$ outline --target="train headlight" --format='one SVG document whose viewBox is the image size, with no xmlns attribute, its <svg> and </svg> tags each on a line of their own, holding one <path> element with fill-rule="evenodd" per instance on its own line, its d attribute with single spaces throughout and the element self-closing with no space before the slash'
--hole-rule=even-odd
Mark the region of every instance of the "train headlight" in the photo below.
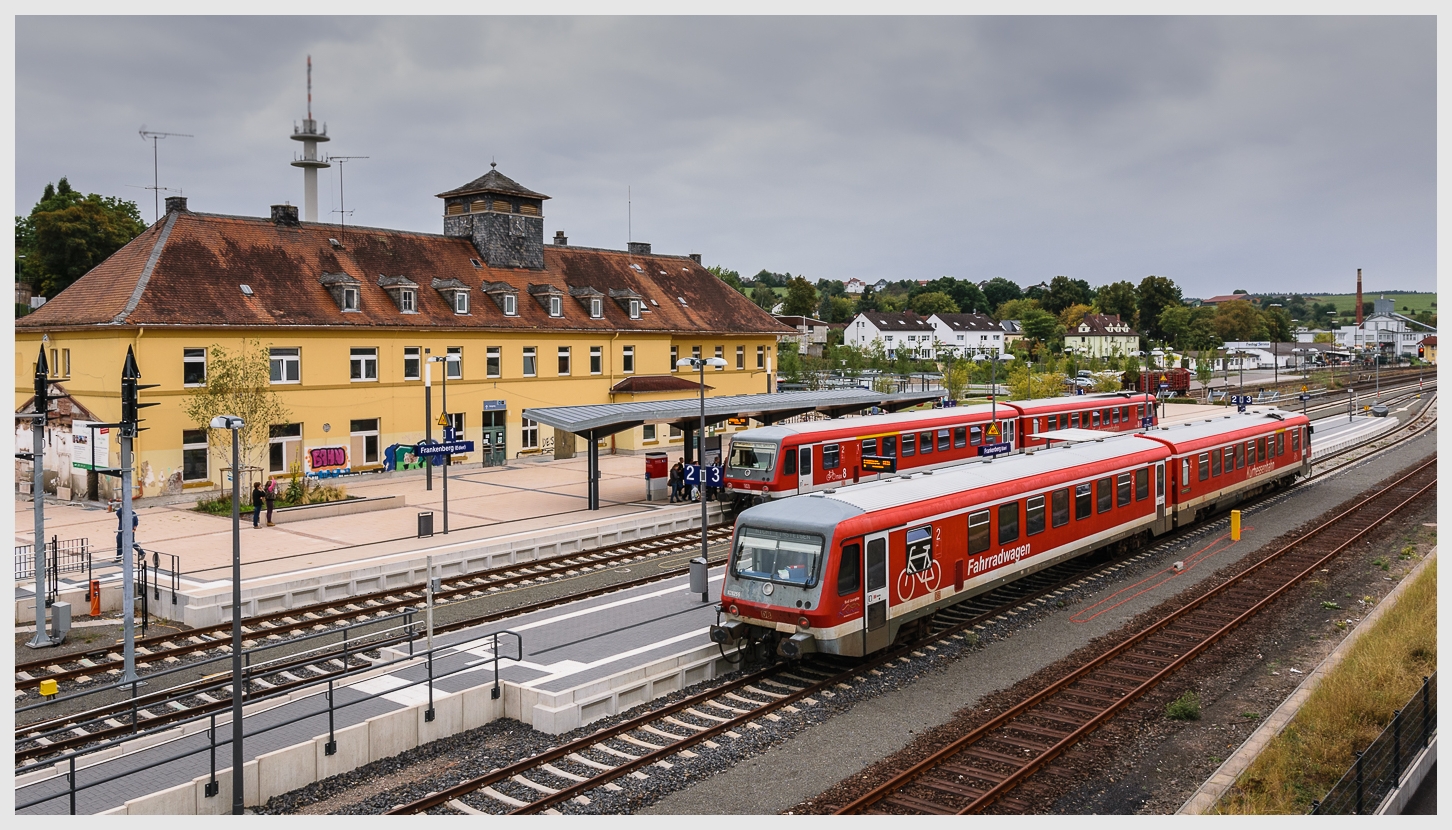
<svg viewBox="0 0 1452 830">
<path fill-rule="evenodd" d="M 810 627 L 810 622 L 808 618 L 804 616 L 800 616 L 798 620 L 799 626 L 806 628 Z"/>
<path fill-rule="evenodd" d="M 728 606 L 727 610 L 729 614 L 735 615 L 739 615 L 739 610 L 738 606 L 734 602 Z"/>
</svg>

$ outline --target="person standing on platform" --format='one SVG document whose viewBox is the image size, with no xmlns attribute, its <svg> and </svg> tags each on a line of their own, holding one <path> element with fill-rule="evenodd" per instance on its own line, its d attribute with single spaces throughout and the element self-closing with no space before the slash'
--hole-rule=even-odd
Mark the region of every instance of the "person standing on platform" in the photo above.
<svg viewBox="0 0 1452 830">
<path fill-rule="evenodd" d="M 266 517 L 266 524 L 270 527 L 274 526 L 273 517 L 277 492 L 277 487 L 276 480 L 270 478 L 264 490 L 264 494 L 267 514 Z"/>
<path fill-rule="evenodd" d="M 682 495 L 682 491 L 684 479 L 684 465 L 682 460 L 678 459 L 676 463 L 671 469 L 669 474 L 668 481 L 671 490 L 670 503 L 676 503 L 683 500 Z"/>
<path fill-rule="evenodd" d="M 260 528 L 260 522 L 265 500 L 265 495 L 262 489 L 260 482 L 254 482 L 252 491 L 253 519 L 253 524 L 255 529 Z"/>
</svg>

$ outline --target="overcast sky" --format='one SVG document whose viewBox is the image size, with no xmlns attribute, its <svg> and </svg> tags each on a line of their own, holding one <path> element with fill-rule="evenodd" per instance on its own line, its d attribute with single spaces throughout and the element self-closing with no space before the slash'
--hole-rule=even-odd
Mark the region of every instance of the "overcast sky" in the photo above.
<svg viewBox="0 0 1452 830">
<path fill-rule="evenodd" d="M 1433 17 L 1025 18 L 166 18 L 33 17 L 16 19 L 16 212 L 27 213 L 45 185 L 66 174 L 76 189 L 134 199 L 151 222 L 152 149 L 138 128 L 194 134 L 160 144 L 160 184 L 184 191 L 195 211 L 262 216 L 274 202 L 302 203 L 302 172 L 288 164 L 302 146 L 288 138 L 305 111 L 305 57 L 313 55 L 313 115 L 328 125 L 330 154 L 369 156 L 347 164 L 344 184 L 351 223 L 439 233 L 443 203 L 433 196 L 482 175 L 495 158 L 501 172 L 545 194 L 546 237 L 563 228 L 574 244 L 622 249 L 627 241 L 627 186 L 633 194 L 633 237 L 665 253 L 692 253 L 750 275 L 763 268 L 831 279 L 1010 278 L 1026 286 L 1062 274 L 1098 283 L 1169 275 L 1192 297 L 1245 290 L 1351 291 L 1360 266 L 1369 290 L 1435 288 L 1435 23 Z M 338 208 L 338 166 L 320 173 L 320 217 Z"/>
</svg>

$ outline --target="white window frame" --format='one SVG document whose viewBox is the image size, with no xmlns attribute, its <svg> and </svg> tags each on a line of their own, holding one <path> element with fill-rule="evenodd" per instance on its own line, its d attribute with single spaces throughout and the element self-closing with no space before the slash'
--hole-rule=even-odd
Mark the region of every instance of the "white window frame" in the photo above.
<svg viewBox="0 0 1452 830">
<path fill-rule="evenodd" d="M 563 307 L 562 298 L 557 295 L 552 295 L 548 297 L 549 316 L 554 317 L 563 317 Z"/>
<path fill-rule="evenodd" d="M 745 345 L 738 345 L 736 348 L 736 370 L 745 370 Z"/>
<path fill-rule="evenodd" d="M 183 386 L 190 388 L 204 387 L 206 383 L 207 369 L 207 348 L 184 348 L 183 363 Z M 185 382 L 187 364 L 200 362 L 202 369 L 202 380 L 198 383 L 191 383 Z"/>
<path fill-rule="evenodd" d="M 350 351 L 350 382 L 378 382 L 378 349 L 374 347 L 352 347 Z"/>
<path fill-rule="evenodd" d="M 603 366 L 603 351 L 602 347 L 590 347 L 589 358 L 590 356 L 590 375 L 598 375 L 602 374 Z"/>
<path fill-rule="evenodd" d="M 351 439 L 362 438 L 364 451 L 352 459 L 353 466 L 357 466 L 361 464 L 379 464 L 382 456 L 379 424 L 381 419 L 374 418 L 370 419 L 350 419 L 350 455 L 352 451 L 352 444 Z M 353 425 L 354 420 L 365 421 L 373 421 L 373 429 L 354 430 Z M 374 455 L 370 458 L 367 454 L 367 443 L 366 439 L 370 436 L 374 438 Z"/>
<path fill-rule="evenodd" d="M 537 449 L 539 446 L 539 427 L 537 422 L 527 418 L 521 418 L 521 449 Z"/>
<path fill-rule="evenodd" d="M 301 380 L 300 359 L 300 347 L 269 347 L 270 369 L 270 385 L 295 384 L 300 384 Z M 288 372 L 289 367 L 293 370 Z"/>
<path fill-rule="evenodd" d="M 359 311 L 359 302 L 360 304 L 359 290 L 355 287 L 349 287 L 345 286 L 342 291 L 342 311 Z"/>
<path fill-rule="evenodd" d="M 503 312 L 505 316 L 517 316 L 517 299 L 516 295 L 507 293 L 503 295 L 502 302 Z"/>
<path fill-rule="evenodd" d="M 404 313 L 417 313 L 416 292 L 412 289 L 402 289 L 400 292 L 400 310 Z"/>
<path fill-rule="evenodd" d="M 634 345 L 629 346 L 624 346 L 622 352 L 622 374 L 633 374 L 635 362 Z"/>
<path fill-rule="evenodd" d="M 725 367 L 724 362 L 724 345 L 715 345 L 714 355 L 715 359 L 722 361 L 722 365 L 715 366 L 715 371 L 724 371 Z"/>
<path fill-rule="evenodd" d="M 636 299 L 631 299 L 629 302 L 629 317 L 632 319 L 639 319 L 641 315 L 641 307 L 640 300 Z"/>
<path fill-rule="evenodd" d="M 206 430 L 183 430 L 183 440 L 182 444 L 183 456 L 182 472 L 185 482 L 210 481 L 210 456 Z M 186 453 L 200 451 L 204 458 L 205 474 L 199 478 L 185 478 L 186 467 Z M 203 439 L 199 442 L 187 443 L 185 439 L 187 432 L 200 433 Z"/>
<path fill-rule="evenodd" d="M 522 354 L 522 373 L 523 377 L 537 377 L 537 358 L 536 347 L 523 347 Z"/>
<path fill-rule="evenodd" d="M 600 319 L 603 315 L 603 304 L 601 298 L 597 297 L 592 297 L 589 302 L 590 314 L 591 318 Z"/>
<path fill-rule="evenodd" d="M 486 349 L 486 377 L 493 378 L 501 377 L 502 373 L 502 348 L 498 346 L 488 346 Z"/>
<path fill-rule="evenodd" d="M 421 347 L 404 347 L 403 352 L 404 359 L 403 378 L 406 381 L 415 380 L 421 380 L 422 355 L 422 351 Z M 410 373 L 409 366 L 410 359 L 414 362 L 412 374 Z"/>
<path fill-rule="evenodd" d="M 678 346 L 674 345 L 670 347 L 670 371 L 675 372 L 681 371 L 681 368 L 678 364 Z"/>
<path fill-rule="evenodd" d="M 642 441 L 646 443 L 654 443 L 658 442 L 658 436 L 657 425 L 653 424 L 642 425 Z"/>
<path fill-rule="evenodd" d="M 572 360 L 571 347 L 567 346 L 557 347 L 557 375 L 563 377 L 572 375 Z"/>
<path fill-rule="evenodd" d="M 469 296 L 467 291 L 455 291 L 453 294 L 453 301 L 454 313 L 457 315 L 467 315 L 469 312 Z"/>
<path fill-rule="evenodd" d="M 765 351 L 766 347 L 763 345 L 757 345 L 757 369 L 765 369 Z"/>
<path fill-rule="evenodd" d="M 461 380 L 463 376 L 462 363 L 462 347 L 446 347 L 445 373 L 448 379 Z M 448 359 L 448 355 L 458 355 L 458 359 Z"/>
</svg>

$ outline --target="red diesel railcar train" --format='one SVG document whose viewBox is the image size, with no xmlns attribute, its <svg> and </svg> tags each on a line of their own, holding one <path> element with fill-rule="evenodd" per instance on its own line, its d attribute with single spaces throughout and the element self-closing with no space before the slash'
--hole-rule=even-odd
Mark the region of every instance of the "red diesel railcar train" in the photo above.
<svg viewBox="0 0 1452 830">
<path fill-rule="evenodd" d="M 1003 443 L 1013 448 L 1042 446 L 1045 440 L 1031 437 L 1038 432 L 1072 427 L 1119 432 L 1143 428 L 1146 417 L 1154 424 L 1154 396 L 1128 392 L 1000 402 L 996 405 L 997 427 L 993 430 L 994 408 L 991 404 L 759 427 L 736 434 L 732 438 L 724 476 L 728 498 L 738 510 L 763 501 L 878 479 L 882 475 L 938 468 L 978 457 L 982 447 Z"/>
<path fill-rule="evenodd" d="M 1112 543 L 1139 544 L 1274 487 L 1289 485 L 1310 472 L 1310 422 L 1302 415 L 1274 410 L 1241 414 L 1054 447 L 769 502 L 749 508 L 738 517 L 721 599 L 722 622 L 711 629 L 712 640 L 793 658 L 813 652 L 861 656 L 889 646 L 903 627 L 923 621 L 937 610 L 1027 574 Z"/>
</svg>

